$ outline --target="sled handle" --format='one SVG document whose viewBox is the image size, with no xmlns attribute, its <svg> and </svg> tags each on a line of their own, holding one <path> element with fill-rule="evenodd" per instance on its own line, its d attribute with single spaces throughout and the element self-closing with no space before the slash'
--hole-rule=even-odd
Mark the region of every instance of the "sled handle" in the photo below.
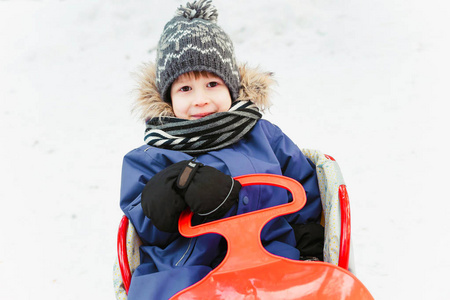
<svg viewBox="0 0 450 300">
<path fill-rule="evenodd" d="M 251 185 L 268 185 L 280 187 L 289 190 L 292 195 L 292 201 L 288 203 L 242 214 L 198 225 L 193 227 L 191 221 L 193 213 L 188 209 L 183 212 L 179 219 L 179 232 L 186 237 L 193 237 L 209 233 L 216 233 L 224 236 L 228 243 L 228 252 L 226 257 L 221 267 L 221 271 L 228 271 L 237 268 L 247 267 L 260 264 L 265 263 L 274 259 L 272 255 L 267 255 L 261 243 L 260 237 L 260 233 L 265 224 L 275 217 L 288 214 L 293 213 L 301 209 L 306 204 L 306 195 L 304 190 L 300 183 L 293 179 L 284 176 L 271 174 L 251 174 L 235 177 L 243 187 Z"/>
<path fill-rule="evenodd" d="M 339 260 L 338 265 L 343 268 L 347 270 L 349 267 L 350 248 L 351 234 L 351 224 L 350 209 L 349 198 L 347 190 L 345 185 L 341 185 L 339 188 L 339 195 L 341 214 L 341 228 L 340 241 Z"/>
<path fill-rule="evenodd" d="M 128 295 L 128 292 L 131 280 L 131 273 L 128 261 L 127 248 L 127 243 L 126 239 L 129 221 L 127 217 L 123 216 L 120 223 L 119 228 L 118 234 L 117 245 L 118 260 L 124 288 Z"/>
</svg>

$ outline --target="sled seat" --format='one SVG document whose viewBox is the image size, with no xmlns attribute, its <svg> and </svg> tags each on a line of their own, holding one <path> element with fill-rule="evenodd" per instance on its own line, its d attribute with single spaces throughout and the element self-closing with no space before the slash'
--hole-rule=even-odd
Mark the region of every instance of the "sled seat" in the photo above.
<svg viewBox="0 0 450 300">
<path fill-rule="evenodd" d="M 315 164 L 321 197 L 323 210 L 322 215 L 322 224 L 325 229 L 324 254 L 324 261 L 339 266 L 354 273 L 354 263 L 353 254 L 351 250 L 351 224 L 350 203 L 345 183 L 339 166 L 333 157 L 322 153 L 320 151 L 308 149 L 302 149 L 303 154 L 311 160 Z"/>
<path fill-rule="evenodd" d="M 338 267 L 347 270 L 353 271 L 353 262 L 351 253 L 350 238 L 351 233 L 349 200 L 345 184 L 339 167 L 336 161 L 330 156 L 324 154 L 316 150 L 302 149 L 303 154 L 309 158 L 316 166 L 323 208 L 322 219 L 322 223 L 325 229 L 324 254 L 324 261 Z M 131 222 L 124 216 L 121 221 L 119 228 L 117 247 L 118 255 L 114 267 L 114 286 L 116 295 L 116 299 L 127 299 L 127 294 L 133 272 L 140 264 L 139 249 L 141 242 Z"/>
</svg>

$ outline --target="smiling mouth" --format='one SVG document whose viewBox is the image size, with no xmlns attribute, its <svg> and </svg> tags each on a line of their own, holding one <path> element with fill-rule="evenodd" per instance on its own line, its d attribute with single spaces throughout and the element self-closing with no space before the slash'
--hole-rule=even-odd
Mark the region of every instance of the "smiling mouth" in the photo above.
<svg viewBox="0 0 450 300">
<path fill-rule="evenodd" d="M 205 117 L 209 115 L 213 114 L 213 112 L 208 112 L 210 113 L 201 113 L 193 115 L 192 114 L 192 118 L 198 119 L 201 118 Z"/>
</svg>

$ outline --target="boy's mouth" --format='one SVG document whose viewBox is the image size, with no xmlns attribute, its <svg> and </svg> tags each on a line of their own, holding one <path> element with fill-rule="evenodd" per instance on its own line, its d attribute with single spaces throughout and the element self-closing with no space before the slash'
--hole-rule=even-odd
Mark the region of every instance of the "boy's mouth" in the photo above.
<svg viewBox="0 0 450 300">
<path fill-rule="evenodd" d="M 190 116 L 195 119 L 199 119 L 205 117 L 214 113 L 215 112 L 210 112 L 206 113 L 201 113 Z"/>
</svg>

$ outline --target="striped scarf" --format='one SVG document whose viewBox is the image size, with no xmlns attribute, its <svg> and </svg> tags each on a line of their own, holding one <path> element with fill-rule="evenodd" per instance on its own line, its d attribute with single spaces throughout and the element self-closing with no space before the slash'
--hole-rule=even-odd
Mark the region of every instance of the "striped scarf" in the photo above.
<svg viewBox="0 0 450 300">
<path fill-rule="evenodd" d="M 262 116 L 257 107 L 252 101 L 236 101 L 232 105 L 229 111 L 216 113 L 197 120 L 188 120 L 171 117 L 161 119 L 157 118 L 153 118 L 147 121 L 145 133 L 145 143 L 151 146 L 167 149 L 181 151 L 190 154 L 198 154 L 220 149 L 230 145 L 238 141 L 253 128 L 256 123 Z"/>
</svg>

